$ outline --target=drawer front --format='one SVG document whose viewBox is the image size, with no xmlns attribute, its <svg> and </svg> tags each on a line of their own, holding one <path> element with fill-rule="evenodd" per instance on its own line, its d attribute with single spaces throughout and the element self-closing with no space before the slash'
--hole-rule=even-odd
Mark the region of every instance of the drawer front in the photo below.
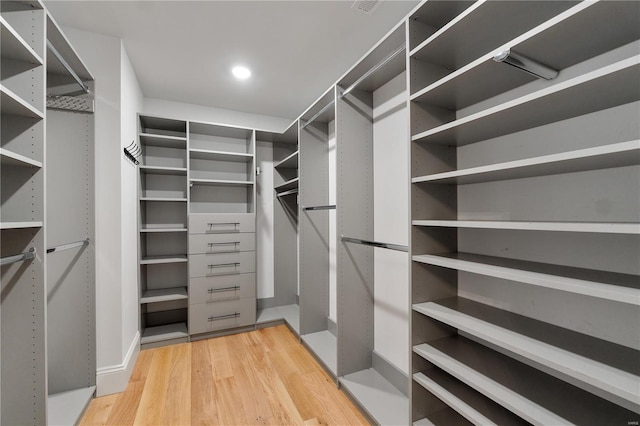
<svg viewBox="0 0 640 426">
<path fill-rule="evenodd" d="M 190 304 L 210 303 L 227 300 L 234 300 L 244 298 L 255 298 L 256 292 L 256 275 L 253 273 L 249 274 L 240 274 L 208 277 L 192 278 L 189 285 L 189 300 Z"/>
<path fill-rule="evenodd" d="M 226 233 L 251 233 L 255 232 L 255 214 L 251 213 L 240 213 L 236 214 L 189 214 L 189 224 L 188 228 L 190 234 L 203 234 Z"/>
<path fill-rule="evenodd" d="M 255 233 L 232 233 L 230 234 L 198 234 L 189 236 L 189 254 L 195 254 L 223 253 L 234 252 L 255 251 Z"/>
<path fill-rule="evenodd" d="M 189 255 L 189 270 L 191 278 L 216 276 L 223 275 L 252 273 L 256 271 L 255 267 L 256 263 L 255 252 L 238 252 L 234 253 L 198 254 Z"/>
<path fill-rule="evenodd" d="M 196 334 L 255 324 L 256 312 L 256 301 L 252 298 L 231 301 L 205 304 L 191 305 L 189 311 L 189 324 L 190 334 Z"/>
</svg>

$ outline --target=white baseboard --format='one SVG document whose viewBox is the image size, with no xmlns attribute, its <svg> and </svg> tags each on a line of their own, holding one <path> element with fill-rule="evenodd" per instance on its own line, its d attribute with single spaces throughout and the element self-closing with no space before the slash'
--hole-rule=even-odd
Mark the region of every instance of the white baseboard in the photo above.
<svg viewBox="0 0 640 426">
<path fill-rule="evenodd" d="M 132 341 L 124 360 L 121 364 L 98 368 L 96 382 L 96 397 L 122 392 L 126 389 L 128 383 L 140 351 L 140 335 L 138 331 Z"/>
</svg>

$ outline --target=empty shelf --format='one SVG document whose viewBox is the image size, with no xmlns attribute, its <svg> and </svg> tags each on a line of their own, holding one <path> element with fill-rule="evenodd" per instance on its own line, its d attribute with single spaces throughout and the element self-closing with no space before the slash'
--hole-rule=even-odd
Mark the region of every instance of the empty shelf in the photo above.
<svg viewBox="0 0 640 426">
<path fill-rule="evenodd" d="M 94 395 L 96 388 L 94 385 L 89 387 L 48 395 L 47 423 L 51 425 L 73 425 L 78 424 L 84 412 Z"/>
<path fill-rule="evenodd" d="M 640 411 L 640 367 L 638 351 L 553 325 L 459 297 L 455 297 L 433 302 L 420 303 L 413 306 L 413 310 L 457 329 L 484 342 L 502 352 L 585 390 L 631 410 Z"/>
<path fill-rule="evenodd" d="M 6 230 L 11 229 L 34 228 L 39 228 L 43 226 L 43 221 L 23 221 L 21 222 L 0 222 L 0 229 L 4 229 Z"/>
<path fill-rule="evenodd" d="M 462 220 L 458 221 L 454 220 L 413 220 L 412 224 L 416 226 L 465 228 L 486 229 L 519 230 L 526 230 L 560 232 L 608 233 L 613 234 L 624 234 L 635 235 L 640 234 L 640 224 L 636 223 L 605 223 L 583 222 L 546 222 L 512 221 L 468 221 Z"/>
<path fill-rule="evenodd" d="M 141 196 L 140 201 L 159 202 L 186 202 L 188 198 L 170 197 L 142 197 Z"/>
<path fill-rule="evenodd" d="M 216 179 L 189 179 L 192 184 L 204 185 L 221 186 L 248 186 L 253 185 L 253 182 L 249 181 L 222 180 Z"/>
<path fill-rule="evenodd" d="M 639 276 L 557 265 L 465 253 L 456 253 L 452 254 L 426 255 L 416 255 L 412 257 L 413 261 L 512 281 L 614 301 L 640 306 L 640 280 Z"/>
<path fill-rule="evenodd" d="M 524 425 L 529 424 L 512 413 L 463 383 L 437 368 L 433 368 L 414 374 L 412 379 L 472 423 L 478 425 Z"/>
<path fill-rule="evenodd" d="M 146 146 L 153 146 L 167 148 L 171 148 L 186 149 L 186 136 L 184 137 L 157 134 L 145 133 L 140 133 L 139 136 L 142 144 Z"/>
<path fill-rule="evenodd" d="M 294 330 L 299 333 L 299 306 L 294 304 L 292 305 L 288 305 L 258 310 L 256 322 L 257 324 L 266 323 L 283 320 Z"/>
<path fill-rule="evenodd" d="M 569 384 L 460 336 L 454 336 L 415 346 L 413 351 L 417 354 L 530 423 L 548 425 L 563 424 L 596 425 L 626 423 L 629 418 L 637 418 L 637 415 L 630 411 Z"/>
<path fill-rule="evenodd" d="M 277 168 L 284 169 L 297 169 L 298 167 L 298 161 L 299 151 L 296 151 L 282 160 L 276 164 L 275 164 L 274 168 L 279 169 Z"/>
<path fill-rule="evenodd" d="M 280 193 L 281 192 L 292 190 L 298 188 L 299 180 L 299 178 L 294 178 L 274 188 L 276 192 Z"/>
<path fill-rule="evenodd" d="M 640 98 L 640 86 L 637 84 L 640 56 L 634 56 L 562 82 L 551 85 L 535 92 L 422 132 L 412 136 L 412 140 L 429 143 L 446 143 L 460 146 L 520 131 L 636 101 Z"/>
<path fill-rule="evenodd" d="M 324 365 L 329 371 L 336 375 L 337 369 L 337 338 L 327 330 L 324 331 L 312 333 L 301 336 L 302 341 L 309 347 L 314 354 Z"/>
<path fill-rule="evenodd" d="M 447 172 L 412 178 L 412 183 L 470 184 L 557 174 L 635 165 L 640 164 L 640 140 L 631 141 L 543 156 Z"/>
<path fill-rule="evenodd" d="M 0 84 L 0 111 L 2 115 L 13 115 L 42 119 L 44 118 L 44 114 L 3 85 Z"/>
<path fill-rule="evenodd" d="M 188 338 L 187 326 L 186 323 L 176 323 L 167 325 L 152 327 L 148 327 L 144 329 L 141 339 L 141 344 L 146 344 L 178 339 L 184 339 Z"/>
<path fill-rule="evenodd" d="M 174 288 L 170 288 L 154 290 L 149 290 L 145 291 L 140 300 L 141 304 L 179 300 L 188 298 L 187 287 L 178 287 Z"/>
<path fill-rule="evenodd" d="M 16 153 L 0 147 L 0 165 L 5 166 L 30 167 L 42 168 L 42 162 L 34 160 L 28 157 Z"/>
<path fill-rule="evenodd" d="M 3 58 L 43 65 L 43 60 L 33 49 L 4 18 L 0 16 L 0 40 L 1 44 L 0 49 Z"/>
<path fill-rule="evenodd" d="M 431 414 L 428 416 L 413 423 L 414 426 L 467 426 L 474 425 L 468 421 L 454 410 L 448 407 Z"/>
<path fill-rule="evenodd" d="M 210 160 L 217 161 L 226 161 L 233 162 L 246 163 L 250 162 L 253 158 L 252 154 L 232 152 L 212 150 L 198 149 L 190 149 L 189 154 L 192 159 Z"/>
<path fill-rule="evenodd" d="M 162 233 L 181 232 L 186 232 L 189 230 L 186 228 L 143 228 L 139 231 L 142 233 Z"/>
<path fill-rule="evenodd" d="M 142 173 L 150 174 L 171 175 L 179 175 L 186 176 L 187 172 L 187 168 L 170 167 L 156 166 L 140 165 L 139 168 Z"/>
<path fill-rule="evenodd" d="M 350 394 L 356 399 L 369 415 L 372 418 L 379 424 L 384 425 L 405 425 L 409 423 L 409 402 L 408 397 L 403 394 L 377 372 L 373 368 L 364 370 L 340 377 L 339 381 Z"/>
<path fill-rule="evenodd" d="M 187 262 L 188 260 L 186 255 L 170 255 L 166 256 L 151 256 L 141 259 L 140 264 L 145 265 L 155 264 L 176 263 Z"/>
</svg>

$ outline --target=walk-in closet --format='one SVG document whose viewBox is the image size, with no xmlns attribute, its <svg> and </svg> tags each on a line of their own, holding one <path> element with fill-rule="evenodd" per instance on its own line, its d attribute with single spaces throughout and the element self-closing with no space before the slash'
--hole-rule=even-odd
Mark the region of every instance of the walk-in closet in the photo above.
<svg viewBox="0 0 640 426">
<path fill-rule="evenodd" d="M 0 425 L 250 424 L 507 425 L 637 425 L 640 421 L 640 0 L 420 0 L 244 2 L 0 0 L 0 176 Z"/>
</svg>

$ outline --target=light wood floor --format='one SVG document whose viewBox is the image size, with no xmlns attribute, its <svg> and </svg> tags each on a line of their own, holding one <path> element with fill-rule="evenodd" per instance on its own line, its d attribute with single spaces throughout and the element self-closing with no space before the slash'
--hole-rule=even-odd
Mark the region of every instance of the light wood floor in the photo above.
<svg viewBox="0 0 640 426">
<path fill-rule="evenodd" d="M 96 398 L 90 404 L 80 425 L 244 425 L 259 424 L 286 425 L 290 424 L 307 425 L 354 425 L 367 424 L 366 420 L 286 327 L 282 325 L 251 332 L 141 351 L 128 386 L 123 393 Z"/>
</svg>

